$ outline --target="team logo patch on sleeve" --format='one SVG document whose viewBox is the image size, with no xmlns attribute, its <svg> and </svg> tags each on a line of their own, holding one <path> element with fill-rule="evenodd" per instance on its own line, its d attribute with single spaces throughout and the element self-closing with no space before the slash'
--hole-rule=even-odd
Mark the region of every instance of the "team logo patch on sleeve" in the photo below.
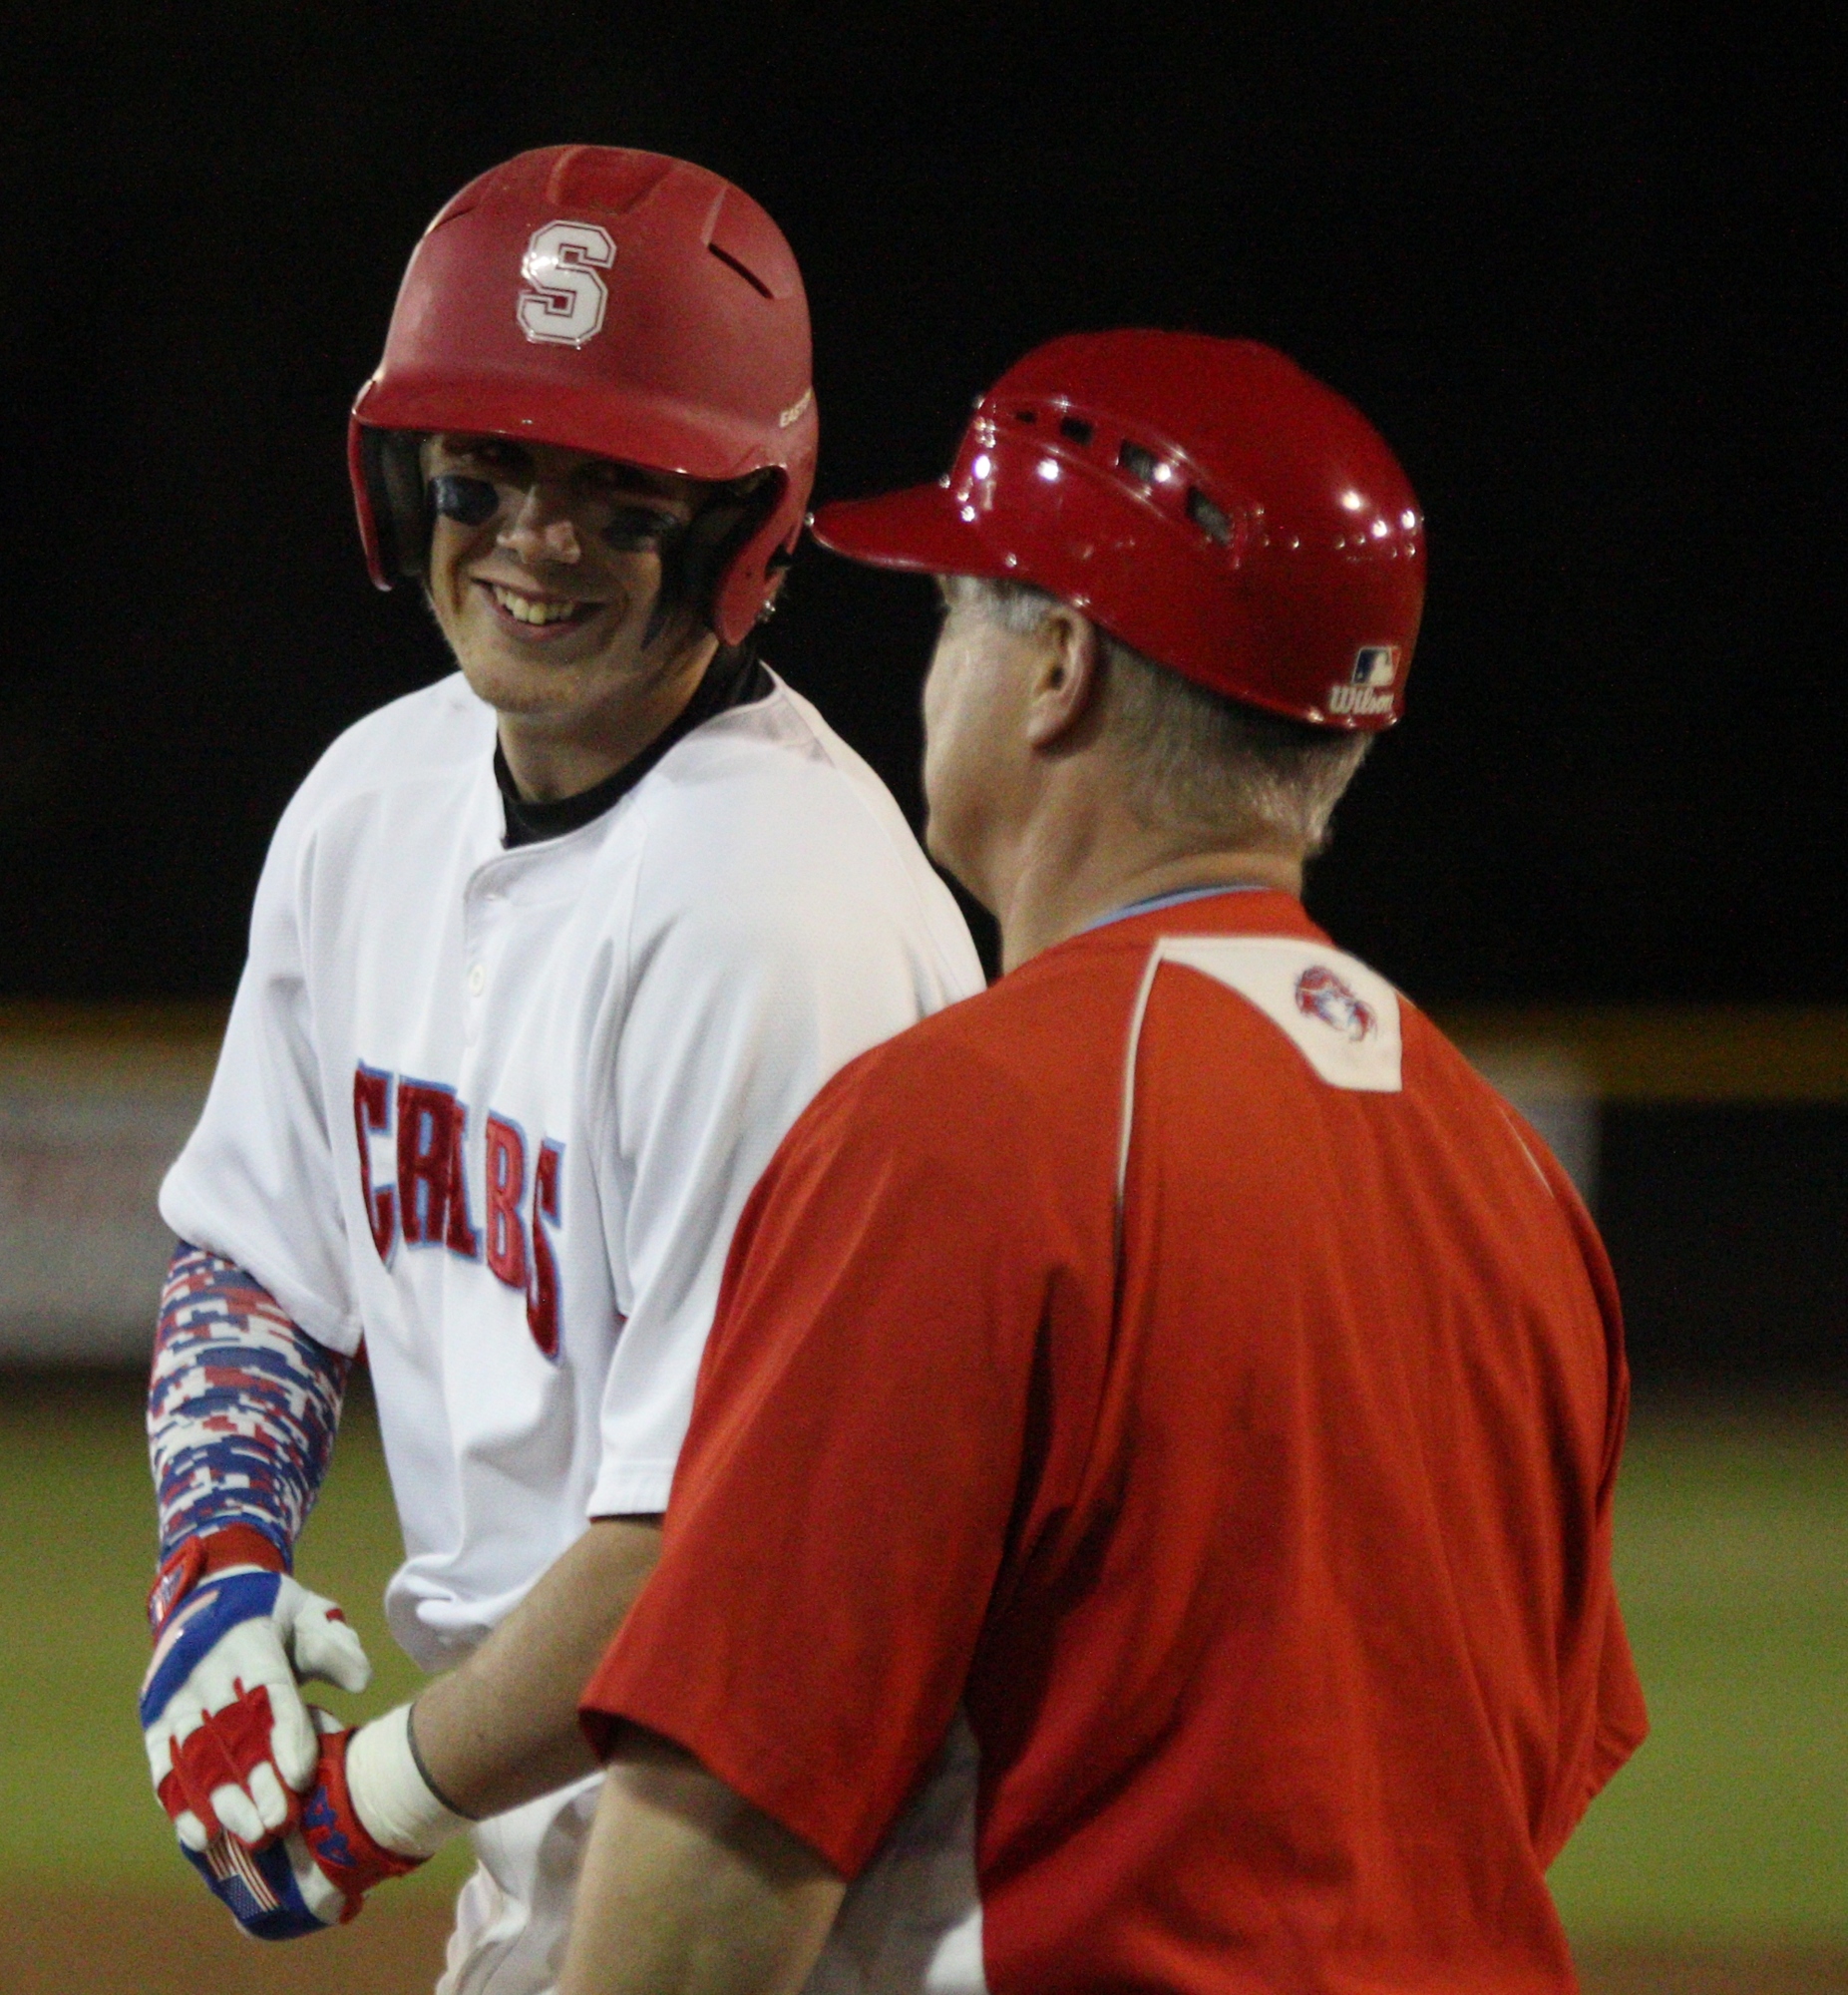
<svg viewBox="0 0 1848 1995">
<path fill-rule="evenodd" d="M 1169 936 L 1155 945 L 1154 962 L 1177 965 L 1206 976 L 1240 995 L 1285 1034 L 1324 1084 L 1364 1092 L 1398 1092 L 1401 1086 L 1400 1002 L 1392 985 L 1364 964 L 1323 944 L 1294 938 Z"/>
<path fill-rule="evenodd" d="M 1298 1011 L 1318 1018 L 1353 1042 L 1360 1042 L 1379 1030 L 1376 1011 L 1359 997 L 1347 982 L 1325 964 L 1312 964 L 1303 970 L 1295 981 L 1294 996 Z"/>
</svg>

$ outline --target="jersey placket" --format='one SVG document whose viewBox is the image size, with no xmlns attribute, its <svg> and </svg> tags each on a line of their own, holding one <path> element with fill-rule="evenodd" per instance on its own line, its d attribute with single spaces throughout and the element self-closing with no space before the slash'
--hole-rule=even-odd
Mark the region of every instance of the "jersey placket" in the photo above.
<svg viewBox="0 0 1848 1995">
<path fill-rule="evenodd" d="M 472 1048 L 479 1043 L 489 1006 L 490 991 L 505 935 L 508 906 L 506 885 L 493 861 L 475 871 L 464 892 L 462 1000 L 465 1042 Z"/>
</svg>

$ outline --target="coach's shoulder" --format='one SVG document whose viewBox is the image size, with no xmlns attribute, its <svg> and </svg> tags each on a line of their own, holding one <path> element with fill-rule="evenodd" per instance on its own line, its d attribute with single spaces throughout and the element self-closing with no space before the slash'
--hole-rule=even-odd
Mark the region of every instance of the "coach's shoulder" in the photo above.
<svg viewBox="0 0 1848 1995">
<path fill-rule="evenodd" d="M 1008 978 L 930 1014 L 859 1056 L 833 1084 L 862 1105 L 847 1111 L 859 1117 L 896 1118 L 947 1134 L 987 1128 L 1011 1154 L 1023 1129 L 1043 1129 L 1087 1091 L 1087 1074 L 1070 1071 L 1062 1055 L 1049 1056 L 1049 1046 L 1057 1045 L 1057 1019 L 1047 1014 L 1023 980 Z"/>
<path fill-rule="evenodd" d="M 801 1119 L 802 1143 L 824 1154 L 841 1154 L 863 1144 L 868 1158 L 958 1159 L 981 1175 L 1005 1158 L 1019 1159 L 1021 1130 L 1037 1126 L 1037 1075 L 1014 1055 L 1005 1033 L 994 1031 L 990 992 L 958 1001 L 928 1015 L 860 1053 L 829 1080 Z"/>
<path fill-rule="evenodd" d="M 863 1057 L 855 1086 L 870 1096 L 917 1104 L 917 1113 L 938 1130 L 990 1129 L 1006 1155 L 1020 1151 L 1022 1132 L 1033 1132 L 1033 1147 L 1048 1155 L 1089 1153 L 1096 1128 L 1115 1126 L 1129 1021 L 1144 951 L 1116 946 L 1106 937 L 1080 951 L 1051 949 L 969 997 L 924 1019 Z"/>
</svg>

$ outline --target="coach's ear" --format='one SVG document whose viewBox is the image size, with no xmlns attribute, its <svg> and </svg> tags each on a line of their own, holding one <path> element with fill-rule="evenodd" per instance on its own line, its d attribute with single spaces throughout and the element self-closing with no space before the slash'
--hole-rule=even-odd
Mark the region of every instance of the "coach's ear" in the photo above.
<svg viewBox="0 0 1848 1995">
<path fill-rule="evenodd" d="M 1088 731 L 1083 724 L 1097 713 L 1102 680 L 1102 646 L 1096 628 L 1080 611 L 1063 602 L 1052 605 L 1031 638 L 1036 648 L 1026 712 L 1026 734 L 1029 746 L 1044 752 L 1077 745 Z"/>
</svg>

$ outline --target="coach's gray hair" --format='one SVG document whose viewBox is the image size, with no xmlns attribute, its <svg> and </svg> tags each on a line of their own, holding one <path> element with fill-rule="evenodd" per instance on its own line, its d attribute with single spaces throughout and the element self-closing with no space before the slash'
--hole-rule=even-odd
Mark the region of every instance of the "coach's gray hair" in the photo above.
<svg viewBox="0 0 1848 1995">
<path fill-rule="evenodd" d="M 1221 696 L 1150 659 L 1094 624 L 1103 653 L 1107 724 L 1119 744 L 1128 779 L 1127 805 L 1140 824 L 1163 827 L 1216 846 L 1287 850 L 1309 857 L 1325 845 L 1332 813 L 1372 744 L 1371 734 L 1321 729 Z M 1034 633 L 1060 598 L 1027 584 L 948 576 L 943 585 L 951 606 L 967 606 L 1018 635 Z"/>
</svg>

